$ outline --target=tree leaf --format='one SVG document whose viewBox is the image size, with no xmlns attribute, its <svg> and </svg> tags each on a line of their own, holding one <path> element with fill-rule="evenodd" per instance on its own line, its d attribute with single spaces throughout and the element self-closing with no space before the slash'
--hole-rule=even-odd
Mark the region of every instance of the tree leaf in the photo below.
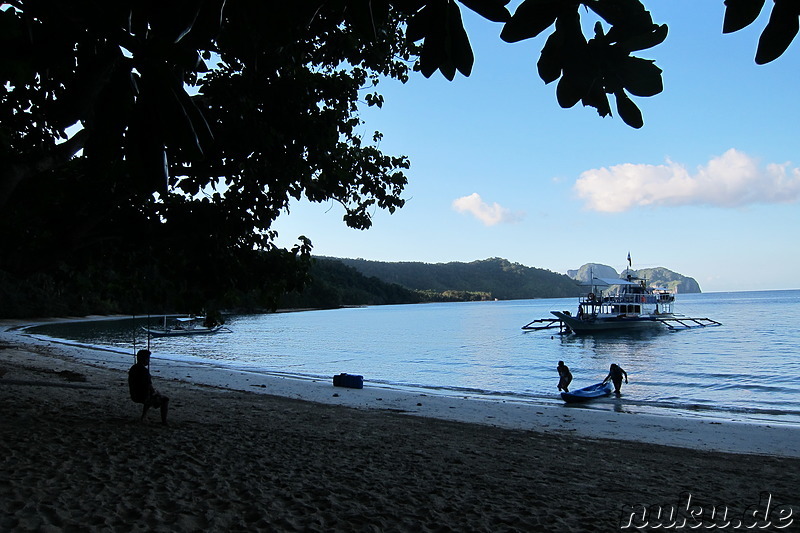
<svg viewBox="0 0 800 533">
<path fill-rule="evenodd" d="M 464 28 L 460 10 L 455 2 L 451 2 L 449 5 L 448 19 L 449 49 L 453 62 L 458 70 L 465 76 L 470 76 L 474 61 L 474 56 L 467 33 Z"/>
<path fill-rule="evenodd" d="M 412 16 L 408 23 L 406 34 L 407 39 L 412 42 L 415 42 L 424 38 L 431 33 L 431 27 L 433 24 L 433 13 L 434 7 L 430 4 L 426 4 L 422 9 Z"/>
<path fill-rule="evenodd" d="M 624 39 L 619 40 L 620 46 L 629 52 L 647 49 L 656 46 L 664 41 L 668 34 L 668 28 L 666 24 L 661 25 L 653 24 L 648 31 L 643 31 Z"/>
<path fill-rule="evenodd" d="M 598 113 L 602 118 L 611 114 L 611 110 L 607 95 L 603 88 L 598 84 L 594 84 L 584 96 L 582 100 L 583 105 L 593 107 L 597 110 Z"/>
<path fill-rule="evenodd" d="M 755 60 L 756 64 L 764 64 L 775 60 L 784 53 L 798 32 L 798 17 L 800 17 L 800 6 L 796 0 L 775 0 L 775 4 L 771 13 L 769 21 L 760 37 Z"/>
<path fill-rule="evenodd" d="M 519 5 L 509 21 L 505 24 L 500 36 L 505 41 L 511 43 L 538 36 L 543 31 L 553 24 L 560 13 L 571 6 L 575 11 L 578 7 L 576 3 L 563 0 L 526 0 Z"/>
<path fill-rule="evenodd" d="M 511 14 L 505 7 L 511 0 L 459 0 L 462 4 L 489 20 L 496 22 L 506 22 L 511 18 Z"/>
<path fill-rule="evenodd" d="M 414 30 L 414 38 L 424 31 L 425 40 L 420 57 L 420 70 L 424 76 L 429 77 L 437 70 L 441 71 L 445 78 L 452 81 L 457 71 L 469 77 L 474 61 L 474 57 L 470 43 L 461 18 L 460 10 L 453 0 L 435 0 L 427 5 L 415 18 L 423 16 Z"/>
<path fill-rule="evenodd" d="M 635 57 L 625 57 L 619 66 L 619 72 L 624 88 L 633 95 L 645 97 L 653 96 L 663 91 L 662 70 L 656 65 L 654 61 Z"/>
<path fill-rule="evenodd" d="M 740 30 L 754 22 L 759 15 L 764 5 L 764 0 L 725 0 L 726 7 L 723 25 L 723 33 L 731 33 Z"/>
<path fill-rule="evenodd" d="M 639 129 L 644 125 L 643 118 L 640 110 L 630 98 L 623 91 L 619 91 L 614 94 L 618 113 L 625 123 L 634 128 Z"/>
<path fill-rule="evenodd" d="M 575 11 L 562 13 L 556 21 L 556 31 L 561 37 L 560 55 L 562 63 L 562 76 L 557 88 L 556 93 L 559 104 L 565 108 L 571 107 L 584 98 L 595 82 L 598 70 L 592 62 L 593 55 L 590 51 L 581 27 L 579 12 Z"/>
<path fill-rule="evenodd" d="M 429 77 L 439 69 L 443 68 L 442 72 L 445 77 L 452 80 L 455 73 L 455 68 L 449 69 L 445 66 L 446 60 L 446 56 L 445 32 L 441 29 L 431 29 L 424 39 L 423 47 L 420 56 L 420 70 L 425 77 Z M 453 73 L 448 77 L 450 70 Z"/>
<path fill-rule="evenodd" d="M 586 0 L 587 6 L 604 19 L 609 24 L 616 27 L 647 27 L 653 23 L 650 12 L 646 10 L 644 6 L 640 0 Z"/>
<path fill-rule="evenodd" d="M 570 108 L 582 100 L 587 93 L 588 89 L 591 85 L 586 83 L 586 78 L 579 75 L 570 75 L 566 71 L 557 85 L 556 94 L 558 103 L 563 108 Z"/>
<path fill-rule="evenodd" d="M 557 28 L 548 38 L 542 50 L 537 66 L 538 72 L 541 79 L 547 84 L 558 79 L 561 75 L 563 66 L 562 51 L 563 38 L 561 33 Z"/>
</svg>

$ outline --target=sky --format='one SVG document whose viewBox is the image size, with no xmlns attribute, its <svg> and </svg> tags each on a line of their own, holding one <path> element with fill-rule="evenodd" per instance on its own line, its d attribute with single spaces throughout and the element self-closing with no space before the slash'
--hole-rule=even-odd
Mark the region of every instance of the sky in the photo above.
<svg viewBox="0 0 800 533">
<path fill-rule="evenodd" d="M 280 244 L 291 246 L 301 234 L 311 239 L 316 255 L 385 261 L 468 262 L 495 257 L 560 273 L 593 262 L 624 270 L 629 252 L 633 268 L 664 267 L 697 280 L 703 292 L 799 289 L 796 276 L 800 261 L 795 230 L 800 227 L 800 157 L 795 131 L 800 120 L 800 39 L 796 39 L 782 57 L 766 65 L 756 65 L 753 56 L 773 3 L 767 2 L 761 17 L 752 26 L 733 34 L 722 35 L 724 0 L 645 0 L 655 22 L 669 25 L 667 41 L 636 55 L 654 60 L 663 71 L 664 92 L 650 98 L 633 98 L 644 114 L 645 127 L 634 130 L 616 116 L 601 118 L 592 107 L 560 108 L 555 97 L 556 83 L 545 85 L 537 75 L 536 63 L 550 28 L 537 38 L 510 45 L 499 40 L 500 26 L 462 10 L 476 59 L 472 74 L 449 82 L 438 72 L 428 79 L 416 72 L 407 84 L 385 79 L 376 89 L 386 98 L 382 109 L 363 107 L 364 139 L 378 129 L 384 136 L 379 148 L 385 153 L 410 157 L 404 207 L 393 214 L 376 209 L 371 230 L 348 229 L 342 220 L 343 210 L 337 203 L 295 202 L 275 224 Z M 508 5 L 512 13 L 519 0 Z"/>
</svg>

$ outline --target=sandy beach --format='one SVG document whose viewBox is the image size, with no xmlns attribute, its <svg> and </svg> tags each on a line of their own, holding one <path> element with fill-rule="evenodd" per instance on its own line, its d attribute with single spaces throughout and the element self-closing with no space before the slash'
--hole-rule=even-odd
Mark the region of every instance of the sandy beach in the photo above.
<svg viewBox="0 0 800 533">
<path fill-rule="evenodd" d="M 133 358 L 116 360 L 79 348 L 33 340 L 10 330 L 14 323 L 1 323 L 0 332 L 0 531 L 597 531 L 716 528 L 725 530 L 800 531 L 800 433 L 796 427 L 663 417 L 434 397 L 368 387 L 361 390 L 334 388 L 331 383 L 260 376 L 226 375 L 218 370 L 153 360 L 155 387 L 172 399 L 168 426 L 161 426 L 157 411 L 140 423 L 140 407 L 128 398 L 126 371 Z"/>
</svg>

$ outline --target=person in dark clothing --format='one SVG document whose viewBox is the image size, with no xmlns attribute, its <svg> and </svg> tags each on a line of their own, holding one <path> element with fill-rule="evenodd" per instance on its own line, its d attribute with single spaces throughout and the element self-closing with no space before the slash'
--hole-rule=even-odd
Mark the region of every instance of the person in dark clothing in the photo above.
<svg viewBox="0 0 800 533">
<path fill-rule="evenodd" d="M 573 378 L 568 366 L 564 364 L 564 361 L 559 361 L 558 364 L 557 369 L 560 379 L 558 385 L 558 391 L 569 392 L 568 387 L 571 382 Z"/>
<path fill-rule="evenodd" d="M 149 368 L 151 351 L 144 349 L 138 352 L 136 357 L 137 361 L 130 369 L 128 379 L 130 393 L 132 401 L 143 404 L 143 409 L 141 419 L 143 422 L 150 407 L 160 408 L 162 424 L 167 424 L 167 418 L 169 398 L 160 394 L 153 387 Z"/>
<path fill-rule="evenodd" d="M 628 384 L 628 377 L 626 371 L 620 367 L 616 364 L 610 364 L 610 370 L 608 376 L 604 379 L 603 384 L 607 383 L 610 379 L 613 383 L 615 388 L 615 394 L 620 394 L 620 390 L 623 378 L 624 376 L 625 383 Z"/>
</svg>

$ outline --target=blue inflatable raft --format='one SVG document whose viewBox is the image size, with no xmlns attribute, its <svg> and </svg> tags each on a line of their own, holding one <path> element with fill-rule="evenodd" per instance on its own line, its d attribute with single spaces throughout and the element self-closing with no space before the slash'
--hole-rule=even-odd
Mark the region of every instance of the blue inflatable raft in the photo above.
<svg viewBox="0 0 800 533">
<path fill-rule="evenodd" d="M 611 382 L 603 383 L 602 382 L 569 392 L 562 392 L 561 394 L 563 401 L 570 403 L 587 401 L 592 399 L 609 395 L 612 391 L 613 387 Z"/>
</svg>

